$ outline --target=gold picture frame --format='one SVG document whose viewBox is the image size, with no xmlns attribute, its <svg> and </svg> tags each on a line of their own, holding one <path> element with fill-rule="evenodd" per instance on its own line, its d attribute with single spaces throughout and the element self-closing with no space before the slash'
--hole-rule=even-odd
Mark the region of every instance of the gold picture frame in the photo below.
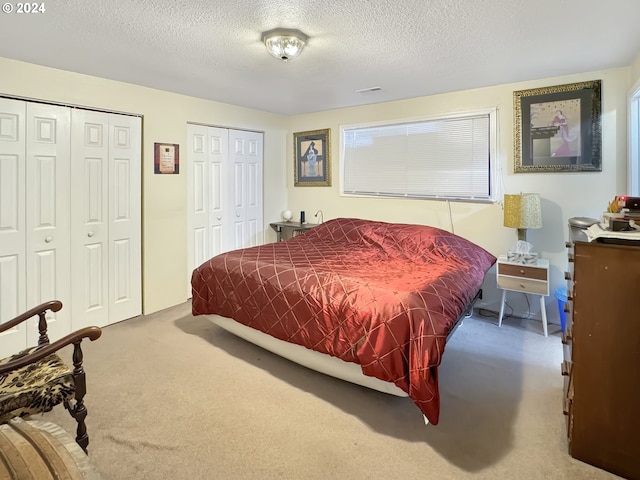
<svg viewBox="0 0 640 480">
<path fill-rule="evenodd" d="M 330 129 L 323 129 L 311 131 L 293 133 L 294 145 L 294 186 L 331 186 L 331 148 Z"/>
<path fill-rule="evenodd" d="M 602 171 L 601 150 L 601 80 L 595 80 L 562 85 L 516 91 L 513 95 L 514 107 L 514 173 L 537 172 L 567 172 L 586 171 L 597 172 Z"/>
</svg>

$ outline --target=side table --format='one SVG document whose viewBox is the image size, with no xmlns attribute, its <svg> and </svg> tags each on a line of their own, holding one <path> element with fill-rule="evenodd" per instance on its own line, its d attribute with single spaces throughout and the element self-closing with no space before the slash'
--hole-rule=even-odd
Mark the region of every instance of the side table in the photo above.
<svg viewBox="0 0 640 480">
<path fill-rule="evenodd" d="M 297 222 L 289 221 L 287 222 L 276 222 L 270 223 L 271 228 L 275 230 L 277 235 L 277 240 L 278 242 L 292 237 L 299 233 L 303 233 L 316 226 L 316 224 L 303 223 Z"/>
<path fill-rule="evenodd" d="M 497 287 L 503 290 L 502 295 L 498 324 L 499 328 L 502 322 L 507 291 L 515 291 L 527 294 L 534 294 L 540 296 L 540 305 L 544 334 L 548 337 L 547 318 L 544 298 L 549 295 L 549 260 L 538 259 L 536 265 L 526 265 L 519 263 L 507 261 L 506 254 L 498 257 L 497 266 Z"/>
</svg>

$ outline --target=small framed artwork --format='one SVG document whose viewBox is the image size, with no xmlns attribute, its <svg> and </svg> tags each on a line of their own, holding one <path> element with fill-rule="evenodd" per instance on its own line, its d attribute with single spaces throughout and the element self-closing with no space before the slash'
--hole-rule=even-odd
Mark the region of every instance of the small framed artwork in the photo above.
<svg viewBox="0 0 640 480">
<path fill-rule="evenodd" d="M 586 171 L 597 172 L 602 171 L 601 146 L 601 80 L 596 80 L 556 86 L 517 91 L 514 92 L 514 141 L 515 173 L 534 172 L 567 172 Z"/>
<path fill-rule="evenodd" d="M 331 186 L 331 167 L 330 154 L 331 150 L 330 135 L 330 129 L 294 133 L 294 186 Z"/>
<path fill-rule="evenodd" d="M 179 144 L 154 143 L 154 174 L 179 174 Z"/>
</svg>

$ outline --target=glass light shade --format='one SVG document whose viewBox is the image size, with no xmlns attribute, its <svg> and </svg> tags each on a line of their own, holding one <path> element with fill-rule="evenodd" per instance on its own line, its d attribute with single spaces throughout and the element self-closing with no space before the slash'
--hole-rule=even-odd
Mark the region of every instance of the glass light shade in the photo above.
<svg viewBox="0 0 640 480">
<path fill-rule="evenodd" d="M 293 214 L 291 210 L 286 210 L 282 212 L 282 217 L 285 221 L 289 221 L 293 218 Z"/>
<path fill-rule="evenodd" d="M 279 28 L 262 33 L 262 39 L 267 49 L 271 55 L 286 62 L 290 59 L 297 57 L 301 52 L 308 40 L 308 36 L 296 29 L 289 29 Z"/>
</svg>

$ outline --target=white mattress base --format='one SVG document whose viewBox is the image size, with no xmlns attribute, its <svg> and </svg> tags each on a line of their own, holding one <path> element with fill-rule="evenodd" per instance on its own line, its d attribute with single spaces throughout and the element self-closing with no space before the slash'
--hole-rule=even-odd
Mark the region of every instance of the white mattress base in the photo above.
<svg viewBox="0 0 640 480">
<path fill-rule="evenodd" d="M 216 315 L 207 315 L 206 317 L 215 324 L 235 335 L 287 359 L 311 369 L 330 376 L 385 393 L 401 397 L 407 397 L 407 394 L 394 384 L 370 376 L 364 375 L 359 365 L 350 362 L 346 362 L 336 357 L 311 350 L 303 346 L 286 342 L 252 328 L 248 327 L 229 318 Z"/>
</svg>

